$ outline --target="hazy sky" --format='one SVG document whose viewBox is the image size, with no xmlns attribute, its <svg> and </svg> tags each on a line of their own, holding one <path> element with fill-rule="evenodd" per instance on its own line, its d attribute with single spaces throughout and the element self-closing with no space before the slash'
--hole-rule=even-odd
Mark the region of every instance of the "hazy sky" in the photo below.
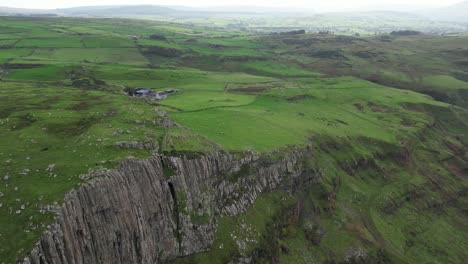
<svg viewBox="0 0 468 264">
<path fill-rule="evenodd" d="M 462 0 L 373 0 L 283 0 L 282 0 L 0 0 L 0 6 L 28 8 L 57 8 L 81 6 L 92 5 L 130 5 L 142 4 L 165 5 L 205 6 L 242 5 L 269 6 L 275 6 L 306 7 L 316 9 L 326 9 L 330 10 L 337 9 L 347 9 L 368 8 L 386 6 L 414 6 L 427 7 L 444 6 L 459 2 Z"/>
</svg>

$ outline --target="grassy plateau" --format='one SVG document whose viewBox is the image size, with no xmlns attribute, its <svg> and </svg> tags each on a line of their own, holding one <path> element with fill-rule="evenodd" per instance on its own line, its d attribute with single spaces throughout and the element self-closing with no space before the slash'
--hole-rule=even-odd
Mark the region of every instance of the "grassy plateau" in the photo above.
<svg viewBox="0 0 468 264">
<path fill-rule="evenodd" d="M 315 155 L 307 164 L 322 175 L 321 182 L 294 193 L 279 190 L 263 194 L 246 213 L 233 218 L 220 215 L 215 242 L 210 251 L 174 260 L 173 263 L 226 263 L 235 258 L 250 258 L 257 263 L 464 263 L 468 257 L 467 193 L 468 165 L 468 36 L 438 36 L 419 34 L 410 36 L 386 35 L 356 37 L 328 34 L 255 34 L 144 20 L 79 18 L 0 17 L 0 263 L 13 263 L 25 256 L 54 217 L 49 208 L 61 204 L 66 193 L 84 182 L 80 175 L 99 169 L 111 169 L 127 158 L 146 158 L 156 153 L 184 152 L 251 151 L 267 156 L 312 144 Z M 127 88 L 148 88 L 155 91 L 178 90 L 166 99 L 158 101 L 131 97 L 126 94 Z M 140 148 L 122 147 L 135 141 L 149 147 Z M 178 125 L 166 125 L 167 117 Z"/>
</svg>

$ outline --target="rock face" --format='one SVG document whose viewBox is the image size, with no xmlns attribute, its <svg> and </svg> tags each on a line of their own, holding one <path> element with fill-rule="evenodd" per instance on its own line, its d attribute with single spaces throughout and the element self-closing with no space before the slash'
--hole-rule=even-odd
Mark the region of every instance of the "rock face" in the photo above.
<svg viewBox="0 0 468 264">
<path fill-rule="evenodd" d="M 92 175 L 86 184 L 68 194 L 58 214 L 56 223 L 50 226 L 40 239 L 35 247 L 23 263 L 45 264 L 86 263 L 159 263 L 166 260 L 208 250 L 213 242 L 217 226 L 216 216 L 224 215 L 235 216 L 245 211 L 255 200 L 260 193 L 279 188 L 293 190 L 298 186 L 317 181 L 319 174 L 306 168 L 304 161 L 311 158 L 311 148 L 293 151 L 284 157 L 274 161 L 250 154 L 240 158 L 230 154 L 215 154 L 193 158 L 157 156 L 143 161 L 134 160 L 126 161 L 116 170 L 101 171 Z"/>
</svg>

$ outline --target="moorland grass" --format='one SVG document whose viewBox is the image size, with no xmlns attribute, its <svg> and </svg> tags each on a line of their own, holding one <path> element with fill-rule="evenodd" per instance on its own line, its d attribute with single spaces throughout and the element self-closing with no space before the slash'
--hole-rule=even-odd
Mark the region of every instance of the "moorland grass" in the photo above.
<svg viewBox="0 0 468 264">
<path fill-rule="evenodd" d="M 61 202 L 64 193 L 80 183 L 79 175 L 98 168 L 115 166 L 119 161 L 130 156 L 143 157 L 150 155 L 149 150 L 127 149 L 118 149 L 114 143 L 121 141 L 159 141 L 164 134 L 154 123 L 158 116 L 153 107 L 141 101 L 97 91 L 84 91 L 72 88 L 55 86 L 46 84 L 2 82 L 0 86 L 0 96 L 2 103 L 0 107 L 0 132 L 2 143 L 0 148 L 1 176 L 2 185 L 0 187 L 1 196 L 0 232 L 3 241 L 9 240 L 8 245 L 2 242 L 2 248 L 0 255 L 2 260 L 12 260 L 20 254 L 18 250 L 29 249 L 51 218 L 50 214 L 39 214 L 40 206 Z"/>
</svg>

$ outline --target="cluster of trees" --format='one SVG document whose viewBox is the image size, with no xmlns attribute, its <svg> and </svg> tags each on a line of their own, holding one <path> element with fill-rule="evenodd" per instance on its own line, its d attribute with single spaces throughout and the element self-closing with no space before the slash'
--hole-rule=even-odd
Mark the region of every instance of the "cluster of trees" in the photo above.
<svg viewBox="0 0 468 264">
<path fill-rule="evenodd" d="M 393 31 L 389 34 L 391 35 L 398 36 L 405 36 L 420 35 L 421 33 L 422 32 L 411 30 L 402 30 L 398 31 Z"/>
</svg>

